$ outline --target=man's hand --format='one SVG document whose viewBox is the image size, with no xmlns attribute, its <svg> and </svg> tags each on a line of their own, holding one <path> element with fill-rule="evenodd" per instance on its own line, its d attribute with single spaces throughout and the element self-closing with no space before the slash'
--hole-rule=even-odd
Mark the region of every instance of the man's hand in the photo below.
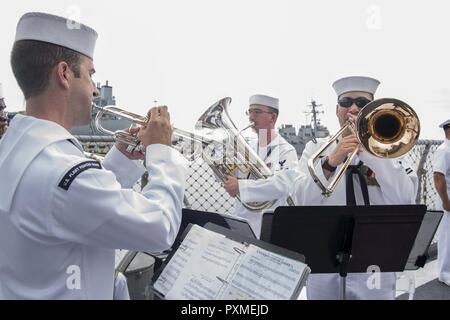
<svg viewBox="0 0 450 320">
<path fill-rule="evenodd" d="M 224 187 L 225 189 L 231 197 L 236 197 L 239 193 L 239 187 L 238 180 L 236 177 L 229 175 L 227 175 L 224 183 Z"/>
<path fill-rule="evenodd" d="M 336 147 L 328 157 L 328 162 L 331 166 L 336 167 L 340 165 L 349 154 L 353 152 L 357 147 L 360 153 L 361 149 L 362 150 L 358 139 L 354 133 L 345 137 L 341 138 L 339 142 Z"/>
<path fill-rule="evenodd" d="M 132 152 L 128 152 L 127 149 L 129 145 L 119 141 L 116 141 L 115 145 L 117 149 L 123 153 L 128 159 L 133 160 L 141 160 L 145 157 L 144 153 L 140 151 L 134 150 Z M 123 130 L 129 132 L 133 135 L 136 136 L 140 128 L 130 128 L 128 129 Z"/>
<path fill-rule="evenodd" d="M 152 144 L 162 144 L 170 146 L 171 144 L 172 133 L 173 129 L 170 123 L 170 115 L 166 106 L 152 108 L 149 113 L 150 119 L 146 126 L 141 127 L 138 133 L 138 137 L 142 144 L 146 147 Z"/>
</svg>

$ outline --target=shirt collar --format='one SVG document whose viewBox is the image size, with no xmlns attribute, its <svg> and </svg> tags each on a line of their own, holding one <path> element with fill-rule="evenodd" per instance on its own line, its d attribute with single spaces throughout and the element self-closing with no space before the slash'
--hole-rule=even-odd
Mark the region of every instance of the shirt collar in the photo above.
<svg viewBox="0 0 450 320">
<path fill-rule="evenodd" d="M 16 115 L 11 122 L 10 126 L 7 130 L 0 143 L 0 172 L 2 172 L 2 179 L 0 179 L 0 194 L 1 198 L 0 205 L 0 211 L 6 212 L 10 211 L 16 190 L 23 176 L 31 162 L 47 147 L 56 142 L 64 140 L 76 140 L 66 129 L 54 122 L 35 118 L 30 116 Z"/>
</svg>

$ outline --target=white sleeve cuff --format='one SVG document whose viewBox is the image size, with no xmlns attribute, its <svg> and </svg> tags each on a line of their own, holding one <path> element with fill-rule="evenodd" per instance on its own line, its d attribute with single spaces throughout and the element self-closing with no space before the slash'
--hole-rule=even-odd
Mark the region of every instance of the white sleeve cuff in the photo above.
<svg viewBox="0 0 450 320">
<path fill-rule="evenodd" d="M 139 160 L 132 160 L 128 159 L 125 155 L 114 146 L 113 146 L 106 156 L 102 164 L 108 170 L 112 171 L 116 176 L 117 181 L 120 183 L 123 188 L 131 188 L 139 179 L 146 171 L 144 167 Z"/>
<path fill-rule="evenodd" d="M 188 161 L 175 149 L 169 146 L 161 144 L 153 144 L 146 147 L 146 164 L 147 166 L 153 162 L 163 161 L 167 161 L 174 162 L 175 165 L 182 166 L 187 169 L 188 165 Z"/>
</svg>

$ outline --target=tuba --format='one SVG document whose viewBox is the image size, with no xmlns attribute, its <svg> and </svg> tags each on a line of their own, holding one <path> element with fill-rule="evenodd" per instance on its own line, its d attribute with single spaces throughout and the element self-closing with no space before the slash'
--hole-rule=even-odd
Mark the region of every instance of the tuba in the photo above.
<svg viewBox="0 0 450 320">
<path fill-rule="evenodd" d="M 357 149 L 348 157 L 335 177 L 329 184 L 328 187 L 321 181 L 315 171 L 315 167 L 323 152 L 348 128 L 352 130 L 365 150 L 371 154 L 380 158 L 396 158 L 401 156 L 410 151 L 416 143 L 420 133 L 420 123 L 417 115 L 413 109 L 407 104 L 401 100 L 390 98 L 385 98 L 372 101 L 363 108 L 358 115 L 355 123 L 349 121 L 323 146 L 308 160 L 308 169 L 315 182 L 319 187 L 325 196 L 330 196 L 333 191 L 345 172 L 347 168 L 358 151 Z"/>
</svg>

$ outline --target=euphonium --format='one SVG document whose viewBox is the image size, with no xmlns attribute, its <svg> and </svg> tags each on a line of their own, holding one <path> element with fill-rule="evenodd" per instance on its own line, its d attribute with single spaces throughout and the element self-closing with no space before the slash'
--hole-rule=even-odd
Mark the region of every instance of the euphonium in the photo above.
<svg viewBox="0 0 450 320">
<path fill-rule="evenodd" d="M 407 104 L 401 100 L 390 98 L 385 98 L 372 101 L 363 108 L 358 115 L 355 123 L 349 121 L 323 146 L 308 160 L 308 168 L 315 182 L 320 188 L 325 196 L 330 196 L 339 181 L 342 177 L 351 161 L 358 151 L 358 148 L 348 157 L 335 177 L 329 184 L 328 187 L 321 181 L 315 171 L 316 164 L 324 151 L 349 127 L 356 135 L 361 144 L 366 151 L 380 158 L 397 158 L 408 152 L 415 145 L 420 133 L 420 123 L 417 115 L 413 109 Z"/>
<path fill-rule="evenodd" d="M 215 142 L 210 144 L 203 150 L 203 158 L 220 180 L 224 183 L 227 175 L 233 175 L 238 170 L 249 175 L 249 179 L 266 179 L 273 175 L 272 172 L 239 132 L 229 116 L 227 110 L 232 98 L 227 97 L 220 100 L 207 109 L 199 119 L 196 124 L 195 128 L 197 133 L 204 137 L 209 137 Z M 278 199 L 268 201 L 245 203 L 241 201 L 238 194 L 237 199 L 249 210 L 261 210 L 270 208 Z M 288 196 L 288 201 L 289 205 L 293 205 L 293 201 Z M 218 144 L 217 141 L 222 141 L 222 144 Z"/>
</svg>

